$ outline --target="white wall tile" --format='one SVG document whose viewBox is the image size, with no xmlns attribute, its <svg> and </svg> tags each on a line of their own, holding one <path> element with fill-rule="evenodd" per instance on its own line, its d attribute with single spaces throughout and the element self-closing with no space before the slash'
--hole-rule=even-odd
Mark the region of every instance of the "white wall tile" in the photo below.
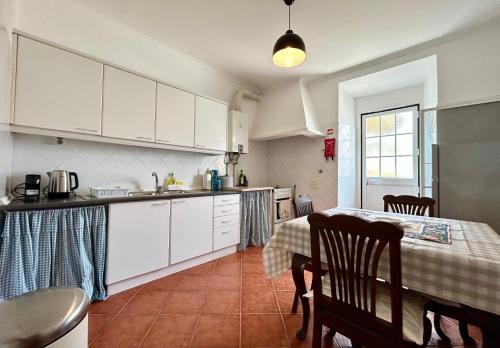
<svg viewBox="0 0 500 348">
<path fill-rule="evenodd" d="M 154 188 L 154 178 L 150 175 L 153 171 L 157 172 L 162 182 L 169 172 L 174 172 L 176 178 L 184 181 L 186 188 L 201 188 L 201 179 L 197 177 L 199 172 L 208 169 L 219 169 L 223 174 L 224 169 L 223 156 L 157 149 L 66 139 L 63 144 L 56 144 L 56 138 L 22 134 L 13 134 L 12 182 L 14 185 L 23 182 L 26 174 L 42 174 L 42 186 L 47 185 L 47 176 L 45 172 L 56 169 L 64 169 L 78 173 L 80 184 L 79 192 L 87 192 L 89 186 L 124 186 L 134 190 Z"/>
<path fill-rule="evenodd" d="M 249 182 L 250 186 L 268 186 L 268 141 L 249 141 L 249 153 L 247 154 L 241 155 L 236 166 L 236 179 L 237 179 L 241 170 L 243 170 Z M 232 164 L 229 169 L 229 172 L 232 173 Z"/>
<path fill-rule="evenodd" d="M 301 136 L 287 138 L 269 141 L 268 148 L 268 184 L 273 186 L 278 185 L 282 187 L 292 187 L 297 184 L 297 195 L 302 194 L 312 195 L 315 211 L 323 210 L 337 206 L 337 159 L 326 161 L 323 155 L 324 143 L 323 139 L 313 139 Z M 319 189 L 314 189 L 310 188 L 310 180 L 318 180 L 319 184 Z M 319 173 L 320 169 L 324 172 Z"/>
<path fill-rule="evenodd" d="M 63 169 L 77 172 L 80 180 L 80 192 L 87 192 L 89 186 L 126 186 L 133 190 L 154 188 L 154 180 L 151 175 L 152 170 L 157 172 L 162 180 L 170 172 L 174 172 L 176 177 L 184 181 L 187 188 L 199 188 L 202 184 L 197 172 L 212 168 L 218 168 L 223 174 L 225 170 L 223 156 L 206 155 L 195 153 L 147 148 L 65 139 L 63 144 L 57 145 L 56 138 L 22 134 L 13 134 L 12 184 L 23 183 L 25 174 L 42 174 L 42 186 L 47 185 L 47 176 L 45 172 L 55 169 Z M 310 194 L 313 198 L 316 210 L 323 210 L 337 205 L 337 160 L 327 162 L 323 156 L 323 139 L 313 139 L 299 136 L 265 142 L 250 142 L 250 154 L 242 155 L 236 168 L 237 172 L 242 168 L 247 175 L 252 186 L 273 186 L 292 187 L 297 184 L 297 194 Z M 319 180 L 319 189 L 310 189 L 310 179 Z M 323 173 L 317 173 L 321 169 Z"/>
<path fill-rule="evenodd" d="M 0 197 L 6 195 L 10 189 L 10 185 L 11 169 L 12 162 L 13 142 L 11 134 L 4 130 L 0 130 Z"/>
</svg>

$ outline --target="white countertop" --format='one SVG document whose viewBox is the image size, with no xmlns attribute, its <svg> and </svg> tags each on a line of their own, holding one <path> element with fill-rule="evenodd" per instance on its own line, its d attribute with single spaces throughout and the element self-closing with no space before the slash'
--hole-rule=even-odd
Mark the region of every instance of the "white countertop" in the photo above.
<svg viewBox="0 0 500 348">
<path fill-rule="evenodd" d="M 272 190 L 275 188 L 273 187 L 268 187 L 250 186 L 234 186 L 236 187 L 228 188 L 223 188 L 223 190 L 234 191 L 240 192 L 257 191 L 268 190 Z"/>
</svg>

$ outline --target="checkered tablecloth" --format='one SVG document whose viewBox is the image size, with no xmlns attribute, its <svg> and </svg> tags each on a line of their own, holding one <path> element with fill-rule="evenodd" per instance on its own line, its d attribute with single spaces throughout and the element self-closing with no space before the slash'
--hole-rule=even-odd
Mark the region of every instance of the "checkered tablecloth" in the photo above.
<svg viewBox="0 0 500 348">
<path fill-rule="evenodd" d="M 402 256 L 402 271 L 403 285 L 418 292 L 459 303 L 500 315 L 500 236 L 490 227 L 486 224 L 482 223 L 435 218 L 408 216 L 396 214 L 391 214 L 417 221 L 444 223 L 450 225 L 451 237 L 451 245 L 404 237 L 401 244 Z M 284 223 L 281 229 L 275 233 L 264 249 L 263 254 L 264 268 L 268 277 L 273 278 L 279 276 L 291 268 L 292 254 L 296 253 L 311 257 L 310 236 L 310 229 L 306 217 L 301 217 Z M 378 276 L 384 279 L 388 279 L 388 258 L 386 254 L 381 259 Z M 324 212 L 329 215 L 338 214 L 351 214 L 362 210 L 333 208 Z"/>
</svg>

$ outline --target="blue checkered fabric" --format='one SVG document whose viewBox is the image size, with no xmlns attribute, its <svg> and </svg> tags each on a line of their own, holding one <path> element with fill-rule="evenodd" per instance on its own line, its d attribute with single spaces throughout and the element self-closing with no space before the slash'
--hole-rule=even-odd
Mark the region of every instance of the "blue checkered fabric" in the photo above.
<svg viewBox="0 0 500 348">
<path fill-rule="evenodd" d="M 2 230 L 0 237 L 0 301 L 28 292 L 42 288 L 67 286 L 80 287 L 87 293 L 88 297 L 94 300 L 104 300 L 106 296 L 104 278 L 107 232 L 105 206 L 80 207 L 79 208 L 44 210 L 14 211 L 5 213 Z"/>
</svg>

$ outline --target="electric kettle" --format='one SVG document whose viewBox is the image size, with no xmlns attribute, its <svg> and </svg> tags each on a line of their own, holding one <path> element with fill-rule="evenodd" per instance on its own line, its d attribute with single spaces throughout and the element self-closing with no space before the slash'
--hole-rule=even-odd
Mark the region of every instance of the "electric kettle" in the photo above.
<svg viewBox="0 0 500 348">
<path fill-rule="evenodd" d="M 73 172 L 69 172 L 65 170 L 54 170 L 47 173 L 49 180 L 47 195 L 50 198 L 65 198 L 69 197 L 70 193 L 77 189 L 79 185 L 77 173 Z M 72 177 L 75 180 L 71 180 Z"/>
</svg>

